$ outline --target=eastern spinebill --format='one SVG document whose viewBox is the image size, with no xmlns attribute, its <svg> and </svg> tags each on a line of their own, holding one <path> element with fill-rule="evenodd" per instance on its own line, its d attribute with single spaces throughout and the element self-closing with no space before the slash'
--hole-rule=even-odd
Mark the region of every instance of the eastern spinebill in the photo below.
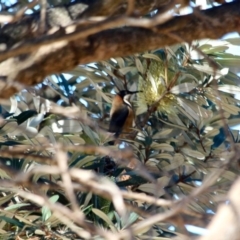
<svg viewBox="0 0 240 240">
<path fill-rule="evenodd" d="M 130 133 L 133 126 L 134 115 L 131 103 L 129 101 L 131 95 L 139 92 L 140 91 L 135 91 L 123 90 L 116 94 L 116 95 L 113 99 L 112 105 L 110 113 L 110 119 L 109 132 L 115 133 L 114 137 L 119 137 L 121 133 L 123 134 Z"/>
</svg>

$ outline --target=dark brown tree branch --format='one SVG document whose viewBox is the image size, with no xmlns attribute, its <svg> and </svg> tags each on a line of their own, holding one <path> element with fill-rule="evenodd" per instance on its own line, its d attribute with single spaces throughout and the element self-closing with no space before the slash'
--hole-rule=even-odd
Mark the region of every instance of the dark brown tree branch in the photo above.
<svg viewBox="0 0 240 240">
<path fill-rule="evenodd" d="M 68 25 L 73 24 L 76 19 L 84 19 L 85 25 L 91 17 L 97 17 L 101 16 L 104 17 L 124 15 L 127 10 L 127 4 L 126 0 L 105 0 L 101 1 L 95 0 L 79 0 L 66 5 L 60 5 L 46 9 L 46 24 L 49 30 L 53 27 L 64 27 Z M 4 43 L 10 46 L 17 43 L 20 40 L 26 40 L 39 35 L 38 24 L 41 17 L 42 11 L 29 15 L 23 15 L 28 8 L 31 8 L 39 2 L 37 0 L 28 4 L 13 15 L 12 14 L 6 15 L 0 15 L 0 22 L 5 23 L 6 21 L 9 23 L 0 27 L 0 43 Z M 161 13 L 173 8 L 175 4 L 180 4 L 182 0 L 140 0 L 135 3 L 134 15 L 143 16 L 156 9 Z M 11 38 L 11 41 L 7 40 Z"/>
<path fill-rule="evenodd" d="M 196 39 L 207 38 L 217 39 L 230 32 L 236 31 L 240 31 L 240 1 L 234 1 L 234 2 L 200 12 L 201 15 L 190 14 L 190 15 L 176 17 L 164 24 L 154 27 L 149 28 L 149 24 L 143 28 L 130 26 L 119 28 L 121 21 L 116 23 L 116 29 L 107 29 L 104 21 L 97 24 L 98 30 L 95 25 L 74 31 L 67 34 L 65 30 L 61 29 L 53 35 L 40 37 L 25 42 L 18 47 L 1 53 L 0 59 L 7 59 L 0 64 L 0 69 L 2 82 L 0 82 L 2 90 L 1 97 L 7 98 L 20 89 L 12 84 L 8 81 L 21 83 L 24 88 L 24 85 L 32 85 L 41 82 L 45 76 L 51 74 L 68 70 L 74 68 L 77 64 L 81 64 L 108 59 L 112 57 L 124 56 L 136 53 L 159 48 L 169 45 L 175 44 L 179 42 L 177 38 L 173 38 L 168 33 L 174 34 L 188 42 Z M 134 25 L 133 19 L 129 19 L 133 22 L 128 22 L 129 18 L 119 17 L 124 20 L 127 25 Z M 138 19 L 135 19 L 136 26 Z M 211 23 L 208 19 L 212 19 Z M 92 27 L 95 31 L 91 31 Z"/>
</svg>

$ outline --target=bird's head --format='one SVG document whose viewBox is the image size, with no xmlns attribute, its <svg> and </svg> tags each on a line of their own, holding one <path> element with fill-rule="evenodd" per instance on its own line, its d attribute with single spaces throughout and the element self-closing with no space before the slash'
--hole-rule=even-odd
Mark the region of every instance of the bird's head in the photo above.
<svg viewBox="0 0 240 240">
<path fill-rule="evenodd" d="M 124 99 L 124 96 L 125 98 L 128 94 L 130 96 L 131 95 L 139 92 L 141 91 L 133 91 L 125 90 L 121 90 L 118 94 L 120 97 Z"/>
<path fill-rule="evenodd" d="M 141 91 L 133 91 L 125 90 L 121 90 L 118 94 L 123 100 L 124 103 L 131 107 L 131 104 L 129 102 L 130 96 L 133 94 L 140 92 Z"/>
</svg>

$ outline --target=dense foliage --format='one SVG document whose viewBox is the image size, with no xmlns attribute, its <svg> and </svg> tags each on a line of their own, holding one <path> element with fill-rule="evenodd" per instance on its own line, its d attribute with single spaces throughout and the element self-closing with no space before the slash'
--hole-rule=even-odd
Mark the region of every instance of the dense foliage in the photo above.
<svg viewBox="0 0 240 240">
<path fill-rule="evenodd" d="M 186 231 L 185 225 L 189 224 L 205 228 L 216 211 L 219 201 L 224 200 L 230 187 L 239 174 L 239 164 L 236 150 L 239 142 L 239 130 L 235 130 L 240 118 L 239 77 L 236 73 L 240 62 L 240 57 L 229 52 L 233 47 L 240 45 L 240 38 L 228 38 L 224 40 L 212 40 L 206 39 L 189 44 L 185 43 L 124 57 L 78 66 L 73 70 L 47 77 L 43 82 L 34 87 L 29 87 L 7 100 L 1 99 L 0 143 L 1 147 L 0 159 L 1 193 L 0 234 L 2 239 L 53 239 L 106 238 L 125 239 L 137 237 L 139 239 L 169 239 L 177 236 L 182 239 L 195 235 Z M 113 140 L 113 134 L 108 132 L 109 113 L 114 95 L 121 89 L 140 90 L 131 99 L 135 116 L 135 123 L 131 133 L 110 146 L 109 141 Z M 158 221 L 146 222 L 154 216 L 159 217 Z M 182 204 L 181 210 L 178 204 Z"/>
</svg>

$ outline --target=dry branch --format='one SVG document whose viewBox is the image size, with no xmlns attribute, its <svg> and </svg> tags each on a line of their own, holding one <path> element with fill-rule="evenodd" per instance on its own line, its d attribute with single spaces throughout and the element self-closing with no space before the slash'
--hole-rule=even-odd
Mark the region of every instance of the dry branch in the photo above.
<svg viewBox="0 0 240 240">
<path fill-rule="evenodd" d="M 0 64 L 1 78 L 2 79 L 1 86 L 2 90 L 1 97 L 6 98 L 19 90 L 19 86 L 13 86 L 14 81 L 20 83 L 22 87 L 29 85 L 33 85 L 41 82 L 47 75 L 68 70 L 74 68 L 77 64 L 81 64 L 122 56 L 130 55 L 136 53 L 159 48 L 169 45 L 179 43 L 178 38 L 173 38 L 167 33 L 172 33 L 178 36 L 188 42 L 196 39 L 209 38 L 216 39 L 222 37 L 224 34 L 235 31 L 240 31 L 240 1 L 236 1 L 203 11 L 197 14 L 176 17 L 164 24 L 149 28 L 152 24 L 141 27 L 131 27 L 131 25 L 137 25 L 138 18 L 134 19 L 126 17 L 116 17 L 111 24 L 111 19 L 80 29 L 74 24 L 75 29 L 70 33 L 66 33 L 66 29 L 62 29 L 51 35 L 36 37 L 12 49 L 8 49 L 0 54 L 0 59 L 6 59 Z M 128 26 L 119 28 L 121 24 Z M 208 19 L 212 19 L 211 23 Z"/>
<path fill-rule="evenodd" d="M 240 178 L 238 178 L 238 179 L 233 185 L 231 189 L 228 194 L 227 199 L 230 203 L 223 203 L 219 208 L 216 214 L 209 225 L 207 234 L 205 235 L 198 239 L 200 240 L 209 240 L 213 239 L 224 240 L 239 240 L 240 238 L 240 224 L 239 226 L 240 213 L 239 209 L 240 209 L 239 201 L 240 197 Z"/>
</svg>

